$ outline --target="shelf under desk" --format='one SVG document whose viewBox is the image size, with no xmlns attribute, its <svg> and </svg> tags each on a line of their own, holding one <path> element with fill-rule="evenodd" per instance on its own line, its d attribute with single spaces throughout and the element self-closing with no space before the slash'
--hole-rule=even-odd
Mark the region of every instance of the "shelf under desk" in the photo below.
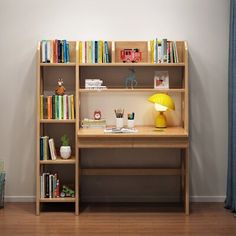
<svg viewBox="0 0 236 236">
<path fill-rule="evenodd" d="M 117 168 L 93 168 L 85 169 L 81 168 L 81 175 L 176 175 L 181 177 L 181 191 L 183 195 L 183 199 L 185 212 L 187 216 L 189 213 L 189 143 L 187 131 L 181 127 L 170 127 L 163 129 L 158 129 L 154 127 L 144 126 L 135 126 L 138 132 L 134 133 L 104 133 L 103 129 L 84 128 L 80 128 L 78 132 L 78 149 L 91 148 L 176 148 L 181 149 L 181 164 L 180 168 Z"/>
</svg>

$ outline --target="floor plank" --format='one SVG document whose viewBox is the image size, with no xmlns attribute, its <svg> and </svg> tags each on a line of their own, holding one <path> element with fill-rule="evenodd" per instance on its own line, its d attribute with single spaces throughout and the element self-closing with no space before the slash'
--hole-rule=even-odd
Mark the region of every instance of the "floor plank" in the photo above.
<svg viewBox="0 0 236 236">
<path fill-rule="evenodd" d="M 195 203 L 191 204 L 191 212 L 190 216 L 185 216 L 183 212 L 179 211 L 178 207 L 170 209 L 169 207 L 160 207 L 156 205 L 124 204 L 89 204 L 83 205 L 81 216 L 76 216 L 71 212 L 44 212 L 39 216 L 35 216 L 35 205 L 32 203 L 7 203 L 4 209 L 0 209 L 0 236 L 12 236 L 17 235 L 21 236 L 44 235 L 54 236 L 67 235 L 77 235 L 88 236 L 92 235 L 111 236 L 132 236 L 147 235 L 176 236 L 180 235 L 203 236 L 231 236 L 236 235 L 236 219 L 230 211 L 225 210 L 222 203 Z"/>
</svg>

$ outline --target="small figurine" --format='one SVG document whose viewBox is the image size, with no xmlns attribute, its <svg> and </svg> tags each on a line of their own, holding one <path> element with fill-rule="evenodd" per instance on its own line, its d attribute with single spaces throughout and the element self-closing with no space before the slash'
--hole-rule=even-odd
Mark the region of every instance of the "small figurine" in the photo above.
<svg viewBox="0 0 236 236">
<path fill-rule="evenodd" d="M 99 110 L 95 110 L 94 113 L 94 119 L 96 120 L 100 120 L 101 118 L 101 111 Z"/>
<path fill-rule="evenodd" d="M 142 58 L 142 54 L 138 48 L 134 48 L 136 49 L 124 49 L 120 51 L 120 58 L 124 63 L 128 62 L 127 63 L 133 62 L 131 63 L 137 62 L 135 63 L 140 62 L 141 62 Z"/>
<path fill-rule="evenodd" d="M 135 72 L 136 72 L 135 69 L 131 68 L 129 68 L 130 74 L 127 78 L 126 76 L 125 85 L 127 89 L 130 85 L 132 89 L 136 86 L 137 86 L 138 82 L 137 83 Z"/>
<path fill-rule="evenodd" d="M 62 191 L 60 195 L 60 197 L 64 198 L 65 197 L 75 197 L 75 191 L 68 187 L 69 186 L 63 185 L 63 187 Z"/>
<path fill-rule="evenodd" d="M 63 85 L 63 80 L 61 79 L 58 80 L 58 85 L 56 89 L 55 90 L 55 94 L 58 95 L 64 95 L 64 94 L 66 90 L 64 86 Z"/>
</svg>

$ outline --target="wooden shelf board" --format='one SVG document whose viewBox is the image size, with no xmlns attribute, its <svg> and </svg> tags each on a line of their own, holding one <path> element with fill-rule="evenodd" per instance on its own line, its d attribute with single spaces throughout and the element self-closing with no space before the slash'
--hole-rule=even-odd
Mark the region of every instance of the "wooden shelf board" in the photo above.
<svg viewBox="0 0 236 236">
<path fill-rule="evenodd" d="M 40 202 L 75 202 L 75 198 L 70 197 L 67 197 L 63 198 L 40 198 Z"/>
<path fill-rule="evenodd" d="M 77 121 L 74 119 L 64 119 L 66 120 L 62 119 L 61 120 L 55 119 L 42 119 L 41 118 L 40 123 L 74 123 Z"/>
<path fill-rule="evenodd" d="M 162 129 L 156 128 L 153 126 L 136 126 L 135 128 L 139 131 L 136 133 L 104 133 L 104 130 L 100 128 L 89 129 L 85 128 L 80 128 L 78 132 L 78 136 L 79 138 L 92 137 L 104 137 L 115 138 L 126 137 L 131 138 L 129 137 L 135 138 L 160 137 L 171 137 L 169 138 L 176 137 L 188 138 L 188 134 L 186 131 L 183 127 L 169 127 Z"/>
<path fill-rule="evenodd" d="M 75 164 L 76 160 L 75 162 L 75 156 L 73 156 L 70 158 L 65 160 L 60 158 L 61 157 L 57 157 L 57 159 L 55 160 L 40 160 L 40 164 Z"/>
<path fill-rule="evenodd" d="M 172 67 L 184 67 L 185 65 L 185 63 L 86 63 L 82 64 L 79 64 L 79 66 L 91 66 L 89 67 L 98 66 L 121 66 L 128 67 L 145 66 L 162 67 L 167 67 L 165 66 Z"/>
<path fill-rule="evenodd" d="M 76 66 L 76 63 L 75 62 L 72 62 L 68 63 L 40 63 L 41 68 L 42 67 L 47 66 L 51 67 L 49 66 L 55 67 L 56 66 L 60 67 L 61 65 L 61 67 L 66 66 Z"/>
<path fill-rule="evenodd" d="M 175 168 L 167 168 L 163 169 L 157 168 L 118 168 L 95 168 L 89 169 L 87 168 L 83 169 L 85 168 L 81 169 L 81 174 L 84 175 L 93 175 L 116 176 L 121 175 L 130 176 L 150 175 L 148 176 L 165 175 L 182 175 L 181 169 Z"/>
<path fill-rule="evenodd" d="M 106 89 L 79 89 L 79 92 L 84 93 L 88 93 L 103 92 L 101 93 L 108 92 L 127 92 L 131 93 L 142 92 L 155 92 L 159 93 L 164 92 L 173 92 L 184 93 L 185 91 L 185 89 L 176 89 L 172 88 L 168 89 L 163 89 L 145 88 L 136 88 L 132 89 L 120 88 L 110 88 Z"/>
</svg>

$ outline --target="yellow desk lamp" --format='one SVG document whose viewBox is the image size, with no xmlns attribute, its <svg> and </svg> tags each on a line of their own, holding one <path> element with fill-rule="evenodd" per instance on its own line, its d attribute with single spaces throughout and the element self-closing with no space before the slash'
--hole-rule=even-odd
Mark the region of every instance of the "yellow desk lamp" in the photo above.
<svg viewBox="0 0 236 236">
<path fill-rule="evenodd" d="M 169 95 L 161 93 L 157 93 L 159 94 L 155 94 L 148 98 L 148 102 L 149 101 L 153 103 L 154 103 L 155 108 L 159 113 L 156 118 L 156 121 L 155 126 L 158 128 L 166 128 L 167 126 L 166 118 L 164 114 L 162 113 L 168 110 L 175 110 L 175 105 L 173 100 Z"/>
</svg>

